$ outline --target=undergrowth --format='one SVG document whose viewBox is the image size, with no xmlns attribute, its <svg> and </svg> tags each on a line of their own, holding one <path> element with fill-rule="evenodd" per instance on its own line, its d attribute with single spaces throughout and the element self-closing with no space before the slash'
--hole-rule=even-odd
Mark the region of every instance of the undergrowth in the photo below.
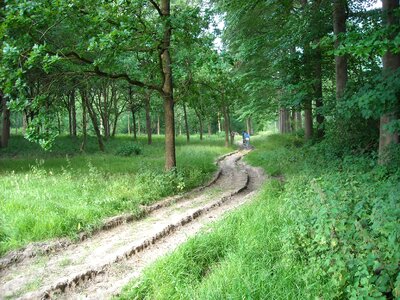
<svg viewBox="0 0 400 300">
<path fill-rule="evenodd" d="M 373 153 L 365 154 L 348 153 L 340 156 L 329 151 L 328 144 L 303 145 L 297 137 L 273 135 L 267 138 L 253 139 L 256 149 L 247 157 L 250 163 L 261 166 L 270 174 L 278 177 L 268 181 L 255 202 L 233 213 L 213 226 L 211 231 L 204 232 L 191 240 L 169 256 L 160 260 L 145 271 L 143 276 L 126 287 L 119 299 L 400 299 L 400 174 L 396 150 L 391 165 L 379 166 Z"/>
<path fill-rule="evenodd" d="M 15 145 L 10 147 L 7 153 L 3 148 L 0 163 L 0 256 L 13 249 L 17 249 L 33 241 L 42 241 L 59 237 L 76 238 L 81 231 L 90 232 L 101 225 L 104 218 L 125 212 L 130 212 L 137 216 L 141 215 L 140 205 L 149 204 L 164 197 L 189 190 L 209 180 L 216 168 L 213 162 L 218 156 L 231 150 L 224 147 L 222 138 L 202 143 L 194 141 L 188 145 L 178 140 L 177 153 L 178 168 L 170 172 L 164 172 L 163 139 L 155 138 L 154 144 L 149 146 L 141 142 L 141 155 L 126 157 L 114 154 L 116 149 L 130 149 L 130 138 L 119 137 L 108 142 L 106 152 L 98 153 L 90 142 L 88 146 L 92 153 L 66 155 L 64 151 L 56 151 L 64 146 L 66 151 L 70 146 L 70 138 L 61 138 L 52 153 L 45 153 L 35 150 L 20 149 Z M 18 146 L 27 142 L 13 138 Z M 19 152 L 15 155 L 17 147 Z"/>
</svg>

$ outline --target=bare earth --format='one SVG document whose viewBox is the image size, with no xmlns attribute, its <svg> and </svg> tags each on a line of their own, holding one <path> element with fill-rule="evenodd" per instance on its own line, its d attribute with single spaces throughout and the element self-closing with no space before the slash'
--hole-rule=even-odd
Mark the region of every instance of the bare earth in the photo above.
<svg viewBox="0 0 400 300">
<path fill-rule="evenodd" d="M 122 224 L 111 229 L 101 231 L 81 242 L 67 245 L 47 254 L 28 257 L 3 267 L 0 271 L 0 299 L 41 299 L 45 298 L 70 299 L 108 299 L 115 295 L 132 279 L 139 276 L 144 267 L 174 249 L 207 225 L 251 199 L 265 179 L 263 171 L 246 165 L 240 160 L 247 151 L 240 151 L 226 157 L 218 163 L 222 173 L 212 185 L 200 190 L 196 190 L 168 206 L 159 208 L 152 211 L 143 219 Z"/>
</svg>

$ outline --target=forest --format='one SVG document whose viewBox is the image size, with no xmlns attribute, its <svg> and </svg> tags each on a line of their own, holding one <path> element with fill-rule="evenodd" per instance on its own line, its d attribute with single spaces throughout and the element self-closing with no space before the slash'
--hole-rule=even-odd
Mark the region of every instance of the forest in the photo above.
<svg viewBox="0 0 400 300">
<path fill-rule="evenodd" d="M 79 298 L 84 294 L 98 299 L 400 299 L 400 0 L 268 0 L 260 1 L 224 0 L 0 0 L 0 128 L 0 279 L 0 299 Z M 149 233 L 139 246 L 121 235 L 110 255 L 99 254 L 102 247 L 125 226 L 137 226 L 136 232 Z M 137 255 L 145 257 L 157 243 L 166 251 L 139 268 L 130 261 Z M 94 256 L 74 258 L 73 249 L 86 246 Z M 242 132 L 250 133 L 250 148 L 242 144 Z M 91 285 L 96 281 L 108 280 L 108 287 Z M 149 224 L 165 227 L 154 233 Z"/>
</svg>

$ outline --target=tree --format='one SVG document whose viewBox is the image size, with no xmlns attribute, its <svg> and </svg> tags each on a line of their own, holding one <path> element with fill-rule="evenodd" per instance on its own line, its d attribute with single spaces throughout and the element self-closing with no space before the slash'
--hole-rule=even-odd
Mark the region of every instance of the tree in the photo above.
<svg viewBox="0 0 400 300">
<path fill-rule="evenodd" d="M 335 48 L 337 49 L 340 44 L 340 37 L 346 33 L 346 14 L 347 0 L 335 0 L 333 3 L 333 24 L 335 39 Z M 346 55 L 335 55 L 336 93 L 336 97 L 338 100 L 343 97 L 347 82 L 348 78 L 347 71 L 347 59 Z"/>
<path fill-rule="evenodd" d="M 390 111 L 385 112 L 380 118 L 380 126 L 379 149 L 379 153 L 381 158 L 381 162 L 385 162 L 387 160 L 384 156 L 386 148 L 392 143 L 399 143 L 398 131 L 391 130 L 388 128 L 393 121 L 398 121 L 399 116 L 398 116 L 400 108 L 400 97 L 398 93 L 397 98 L 397 105 Z M 394 12 L 399 9 L 399 0 L 383 0 L 383 11 L 385 23 L 387 27 L 396 26 L 400 26 L 400 19 L 398 15 Z M 400 54 L 395 52 L 389 48 L 383 56 L 383 71 L 385 76 L 389 76 L 400 69 Z M 391 40 L 396 37 L 396 33 L 390 35 Z"/>
</svg>

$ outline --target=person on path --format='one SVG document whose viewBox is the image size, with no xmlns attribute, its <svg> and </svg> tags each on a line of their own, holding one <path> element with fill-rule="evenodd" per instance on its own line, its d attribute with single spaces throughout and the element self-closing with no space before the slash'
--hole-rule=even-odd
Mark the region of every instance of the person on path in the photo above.
<svg viewBox="0 0 400 300">
<path fill-rule="evenodd" d="M 250 145 L 250 134 L 245 131 L 244 131 L 243 135 L 245 148 L 248 149 L 249 149 Z"/>
</svg>

